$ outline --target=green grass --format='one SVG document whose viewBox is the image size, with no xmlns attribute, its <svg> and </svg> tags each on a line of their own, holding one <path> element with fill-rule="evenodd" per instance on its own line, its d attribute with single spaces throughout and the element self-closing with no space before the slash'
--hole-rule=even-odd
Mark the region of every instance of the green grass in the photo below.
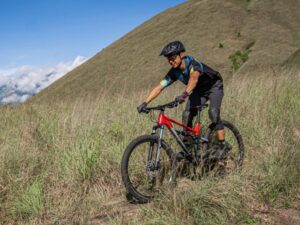
<svg viewBox="0 0 300 225">
<path fill-rule="evenodd" d="M 248 49 L 244 51 L 237 50 L 239 51 L 237 51 L 233 54 L 229 56 L 229 58 L 231 62 L 231 67 L 233 71 L 234 72 L 238 70 L 249 58 L 249 53 L 250 55 L 251 50 Z"/>
<path fill-rule="evenodd" d="M 136 106 L 143 101 L 147 90 L 129 98 L 124 95 L 114 97 L 100 96 L 96 99 L 92 98 L 79 99 L 75 104 L 59 103 L 48 105 L 25 105 L 1 107 L 0 142 L 1 146 L 0 157 L 0 221 L 5 224 L 16 223 L 68 224 L 77 222 L 81 224 L 87 223 L 92 214 L 102 210 L 102 206 L 115 199 L 125 199 L 124 189 L 120 176 L 120 163 L 123 152 L 130 141 L 139 135 L 151 132 L 152 121 L 150 117 L 136 113 Z M 130 222 L 136 224 L 260 224 L 260 219 L 253 216 L 253 209 L 264 203 L 275 207 L 282 202 L 286 205 L 293 206 L 292 200 L 299 183 L 299 144 L 300 86 L 299 73 L 295 74 L 283 71 L 281 75 L 275 75 L 271 72 L 266 72 L 255 77 L 245 76 L 239 80 L 234 79 L 225 81 L 225 95 L 222 113 L 222 117 L 232 122 L 237 126 L 244 138 L 246 155 L 243 170 L 239 173 L 222 178 L 209 177 L 203 180 L 192 182 L 187 190 L 176 189 L 174 192 L 158 197 L 154 203 L 135 214 L 135 220 L 120 216 L 107 222 L 113 224 Z M 183 86 L 173 86 L 152 104 L 163 103 L 173 99 L 182 90 Z M 166 112 L 180 121 L 184 105 Z M 202 117 L 208 117 L 205 111 Z"/>
<path fill-rule="evenodd" d="M 44 204 L 44 200 L 43 189 L 42 184 L 37 180 L 32 183 L 20 188 L 19 190 L 15 190 L 12 197 L 11 204 L 9 208 L 9 211 L 14 218 L 28 218 L 32 216 L 38 216 L 39 212 L 43 209 Z"/>
</svg>

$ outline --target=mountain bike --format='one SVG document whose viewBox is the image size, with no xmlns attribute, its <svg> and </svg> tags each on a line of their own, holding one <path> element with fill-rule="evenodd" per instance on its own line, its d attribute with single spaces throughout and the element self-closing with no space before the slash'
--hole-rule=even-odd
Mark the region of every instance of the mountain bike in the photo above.
<svg viewBox="0 0 300 225">
<path fill-rule="evenodd" d="M 230 122 L 223 120 L 227 144 L 225 149 L 220 149 L 216 134 L 216 128 L 214 122 L 205 128 L 201 127 L 200 118 L 200 112 L 209 106 L 207 104 L 195 107 L 197 111 L 196 121 L 193 127 L 188 127 L 165 115 L 165 109 L 177 107 L 179 103 L 175 100 L 166 104 L 146 108 L 144 112 L 148 113 L 155 110 L 159 111 L 158 119 L 153 127 L 150 135 L 142 135 L 133 140 L 127 147 L 124 152 L 121 164 L 121 171 L 122 179 L 127 191 L 127 197 L 134 201 L 141 203 L 146 203 L 151 201 L 155 195 L 162 191 L 167 190 L 175 186 L 177 182 L 176 178 L 182 176 L 186 176 L 192 179 L 202 178 L 213 171 L 215 175 L 223 175 L 237 170 L 242 166 L 244 155 L 244 147 L 242 137 L 236 127 Z M 167 127 L 173 137 L 182 150 L 180 154 L 184 156 L 180 158 L 178 156 L 164 139 L 165 126 Z M 174 124 L 184 129 L 179 130 L 174 128 Z"/>
</svg>

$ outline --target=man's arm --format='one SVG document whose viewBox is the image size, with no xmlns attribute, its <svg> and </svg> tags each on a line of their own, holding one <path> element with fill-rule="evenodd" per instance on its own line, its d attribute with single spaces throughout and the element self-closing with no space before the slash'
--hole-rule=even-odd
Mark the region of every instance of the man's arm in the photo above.
<svg viewBox="0 0 300 225">
<path fill-rule="evenodd" d="M 149 103 L 161 93 L 164 89 L 172 84 L 175 80 L 176 79 L 172 78 L 172 70 L 170 70 L 163 80 L 151 91 L 145 102 L 146 103 L 148 104 Z"/>
<path fill-rule="evenodd" d="M 137 107 L 137 109 L 139 113 L 143 112 L 143 110 L 147 105 L 149 103 L 155 98 L 163 91 L 165 87 L 170 86 L 176 79 L 175 80 L 172 72 L 172 68 L 165 77 L 160 83 L 160 84 L 155 87 L 150 93 L 146 100 L 141 105 Z"/>
<path fill-rule="evenodd" d="M 200 73 L 199 71 L 195 71 L 190 74 L 190 78 L 187 85 L 186 90 L 187 93 L 190 94 L 191 94 L 191 93 L 196 86 L 198 81 L 199 75 L 200 77 Z"/>
<path fill-rule="evenodd" d="M 200 72 L 196 71 L 193 71 L 190 75 L 190 77 L 185 91 L 180 95 L 175 98 L 175 101 L 179 102 L 180 104 L 184 102 L 187 97 L 191 94 L 193 90 L 196 86 L 198 81 L 199 75 L 200 77 Z"/>
<path fill-rule="evenodd" d="M 160 94 L 165 87 L 160 84 L 156 86 L 150 93 L 145 102 L 148 104 L 149 103 Z"/>
</svg>

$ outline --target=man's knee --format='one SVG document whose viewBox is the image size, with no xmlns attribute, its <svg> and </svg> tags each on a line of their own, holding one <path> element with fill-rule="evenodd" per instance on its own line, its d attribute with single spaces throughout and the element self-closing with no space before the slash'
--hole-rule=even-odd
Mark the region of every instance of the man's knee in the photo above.
<svg viewBox="0 0 300 225">
<path fill-rule="evenodd" d="M 216 108 L 211 108 L 209 111 L 209 115 L 210 119 L 212 122 L 213 123 L 216 125 L 216 129 L 219 130 L 223 130 L 224 128 L 223 122 L 221 121 L 220 116 L 220 110 Z"/>
<path fill-rule="evenodd" d="M 209 111 L 209 116 L 210 120 L 214 123 L 218 123 L 218 122 L 220 119 L 220 110 L 216 108 L 210 108 Z"/>
</svg>

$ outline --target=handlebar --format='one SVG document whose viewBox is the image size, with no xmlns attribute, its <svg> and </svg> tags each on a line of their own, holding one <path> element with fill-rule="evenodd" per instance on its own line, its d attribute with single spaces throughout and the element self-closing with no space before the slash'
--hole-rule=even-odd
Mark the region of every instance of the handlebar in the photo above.
<svg viewBox="0 0 300 225">
<path fill-rule="evenodd" d="M 155 110 L 164 111 L 166 107 L 167 108 L 172 108 L 177 107 L 179 103 L 177 101 L 173 101 L 168 103 L 167 104 L 155 106 L 156 107 L 146 107 L 144 110 L 145 113 L 149 113 L 151 110 Z"/>
<path fill-rule="evenodd" d="M 143 112 L 145 113 L 149 113 L 151 110 L 155 110 L 164 111 L 166 107 L 167 108 L 173 108 L 178 106 L 179 104 L 179 102 L 175 100 L 176 101 L 173 101 L 163 105 L 159 105 L 154 107 L 148 107 L 144 108 Z M 205 104 L 203 105 L 191 107 L 201 111 L 203 109 L 208 107 L 208 104 Z"/>
</svg>

